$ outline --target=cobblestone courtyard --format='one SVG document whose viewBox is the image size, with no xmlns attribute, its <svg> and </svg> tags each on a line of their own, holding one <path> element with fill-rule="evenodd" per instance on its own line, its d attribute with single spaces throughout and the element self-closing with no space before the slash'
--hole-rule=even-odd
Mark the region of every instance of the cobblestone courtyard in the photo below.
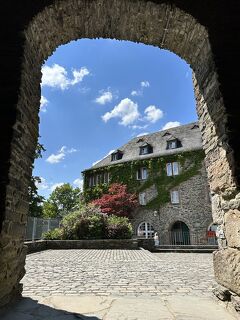
<svg viewBox="0 0 240 320">
<path fill-rule="evenodd" d="M 43 297 L 53 295 L 91 295 L 144 296 L 142 295 L 155 296 L 186 295 L 208 297 L 212 295 L 212 288 L 214 284 L 214 279 L 211 254 L 183 253 L 157 253 L 153 254 L 144 250 L 50 250 L 28 255 L 26 265 L 26 274 L 23 280 L 23 295 L 27 297 Z"/>
</svg>

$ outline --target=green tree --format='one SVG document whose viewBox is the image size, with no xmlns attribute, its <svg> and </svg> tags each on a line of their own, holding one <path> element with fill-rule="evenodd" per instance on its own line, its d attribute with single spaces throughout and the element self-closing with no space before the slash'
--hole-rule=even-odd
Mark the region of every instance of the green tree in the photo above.
<svg viewBox="0 0 240 320">
<path fill-rule="evenodd" d="M 28 215 L 31 216 L 37 217 L 41 217 L 43 213 L 43 202 L 45 199 L 44 197 L 38 194 L 38 183 L 41 183 L 41 178 L 38 176 L 31 176 L 29 187 L 28 186 L 29 206 Z M 34 159 L 42 158 L 42 152 L 46 151 L 43 145 L 37 142 L 37 146 L 35 152 Z M 33 169 L 34 168 L 34 164 L 33 163 L 32 168 Z"/>
<path fill-rule="evenodd" d="M 76 210 L 78 210 L 80 205 L 80 189 L 78 188 L 74 188 L 68 183 L 66 183 L 56 188 L 50 195 L 48 200 L 44 203 L 43 210 L 44 217 L 62 217 L 69 213 L 70 212 Z"/>
</svg>

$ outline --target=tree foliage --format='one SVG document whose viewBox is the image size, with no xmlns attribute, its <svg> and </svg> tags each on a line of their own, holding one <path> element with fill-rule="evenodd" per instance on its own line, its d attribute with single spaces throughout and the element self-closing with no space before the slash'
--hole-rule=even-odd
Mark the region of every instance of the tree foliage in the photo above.
<svg viewBox="0 0 240 320">
<path fill-rule="evenodd" d="M 115 215 L 121 217 L 131 217 L 131 215 L 133 211 L 138 205 L 136 194 L 132 194 L 127 192 L 127 186 L 123 184 L 119 183 L 115 183 L 111 185 L 110 186 L 107 194 L 103 194 L 101 198 L 95 200 L 91 203 L 100 207 L 102 213 L 104 213 L 108 215 Z"/>
<path fill-rule="evenodd" d="M 29 208 L 28 215 L 31 216 L 37 217 L 41 217 L 43 213 L 43 209 L 42 205 L 45 198 L 42 196 L 38 194 L 38 189 L 37 185 L 41 182 L 41 178 L 38 176 L 31 176 L 30 183 L 28 188 L 29 204 Z M 34 159 L 42 158 L 42 154 L 45 150 L 44 146 L 42 144 L 38 143 L 35 152 Z M 32 169 L 35 168 L 33 164 Z"/>
<path fill-rule="evenodd" d="M 71 212 L 75 210 L 79 209 L 80 201 L 80 189 L 78 188 L 74 188 L 68 183 L 66 183 L 56 188 L 50 195 L 47 201 L 46 200 L 43 206 L 43 211 L 44 217 L 52 218 L 57 217 L 62 217 Z"/>
</svg>

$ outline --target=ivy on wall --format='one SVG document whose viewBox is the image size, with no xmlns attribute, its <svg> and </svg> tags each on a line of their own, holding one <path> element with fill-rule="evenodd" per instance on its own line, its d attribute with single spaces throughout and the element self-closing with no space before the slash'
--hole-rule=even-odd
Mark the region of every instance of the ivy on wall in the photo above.
<svg viewBox="0 0 240 320">
<path fill-rule="evenodd" d="M 205 156 L 203 150 L 196 150 L 170 155 L 168 155 L 141 160 L 141 159 L 107 166 L 90 170 L 84 171 L 84 195 L 86 202 L 89 202 L 100 197 L 102 194 L 107 192 L 109 184 L 113 183 L 116 182 L 126 184 L 129 192 L 136 193 L 142 192 L 155 185 L 157 192 L 157 196 L 149 202 L 147 203 L 146 208 L 157 209 L 162 205 L 170 201 L 170 190 L 185 181 L 198 174 L 202 166 L 202 162 Z M 89 177 L 93 175 L 102 174 L 107 171 L 110 175 L 110 179 L 109 183 L 101 183 L 93 187 L 88 187 Z M 180 173 L 176 176 L 167 176 L 166 164 L 170 162 L 180 162 Z M 148 179 L 143 181 L 137 180 L 136 176 L 137 170 L 142 167 L 146 167 L 148 170 Z"/>
</svg>

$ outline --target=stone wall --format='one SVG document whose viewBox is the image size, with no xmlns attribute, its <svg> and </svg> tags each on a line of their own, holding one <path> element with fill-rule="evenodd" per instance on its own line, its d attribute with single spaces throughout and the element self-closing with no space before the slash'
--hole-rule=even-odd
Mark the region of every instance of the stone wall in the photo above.
<svg viewBox="0 0 240 320">
<path fill-rule="evenodd" d="M 199 173 L 188 180 L 182 183 L 173 190 L 179 190 L 180 204 L 174 204 L 168 203 L 160 207 L 158 211 L 146 209 L 142 205 L 135 213 L 132 222 L 135 234 L 137 234 L 137 229 L 140 223 L 144 221 L 151 223 L 160 238 L 160 242 L 163 244 L 168 244 L 168 233 L 175 222 L 180 221 L 184 222 L 189 227 L 191 239 L 195 240 L 202 244 L 206 244 L 207 242 L 206 236 L 208 227 L 212 222 L 212 218 L 210 196 L 210 192 L 207 180 L 204 163 Z M 152 189 L 149 189 L 145 192 L 152 194 Z M 145 197 L 151 199 L 151 195 Z"/>
<path fill-rule="evenodd" d="M 131 250 L 135 249 L 135 250 L 139 248 L 138 239 L 99 239 L 97 240 L 43 240 L 31 242 L 25 242 L 25 246 L 27 247 L 27 254 L 31 253 L 51 249 L 57 250 L 62 249 L 122 249 Z M 148 246 L 148 242 L 147 241 L 145 245 L 143 243 L 142 247 Z"/>
<path fill-rule="evenodd" d="M 215 265 L 216 279 L 238 293 L 239 279 L 236 275 L 236 262 L 240 260 L 239 245 L 232 234 L 238 235 L 238 228 L 234 229 L 232 221 L 239 226 L 239 209 L 236 183 L 239 179 L 240 165 L 238 93 L 239 75 L 236 71 L 239 53 L 237 44 L 240 40 L 236 36 L 239 32 L 239 5 L 233 0 L 208 0 L 196 1 L 174 0 L 155 0 L 151 2 L 143 0 L 96 0 L 90 1 L 68 0 L 25 0 L 24 3 L 10 0 L 1 2 L 2 43 L 1 47 L 2 101 L 0 120 L 0 231 L 0 305 L 7 303 L 14 295 L 21 292 L 20 280 L 24 274 L 25 251 L 23 243 L 28 206 L 27 191 L 38 134 L 38 115 L 40 100 L 41 65 L 53 52 L 58 46 L 79 38 L 95 38 L 99 37 L 140 42 L 171 50 L 187 61 L 195 72 L 195 90 L 199 120 L 202 133 L 210 188 L 213 194 L 215 213 L 219 225 L 221 250 L 215 254 Z"/>
</svg>

